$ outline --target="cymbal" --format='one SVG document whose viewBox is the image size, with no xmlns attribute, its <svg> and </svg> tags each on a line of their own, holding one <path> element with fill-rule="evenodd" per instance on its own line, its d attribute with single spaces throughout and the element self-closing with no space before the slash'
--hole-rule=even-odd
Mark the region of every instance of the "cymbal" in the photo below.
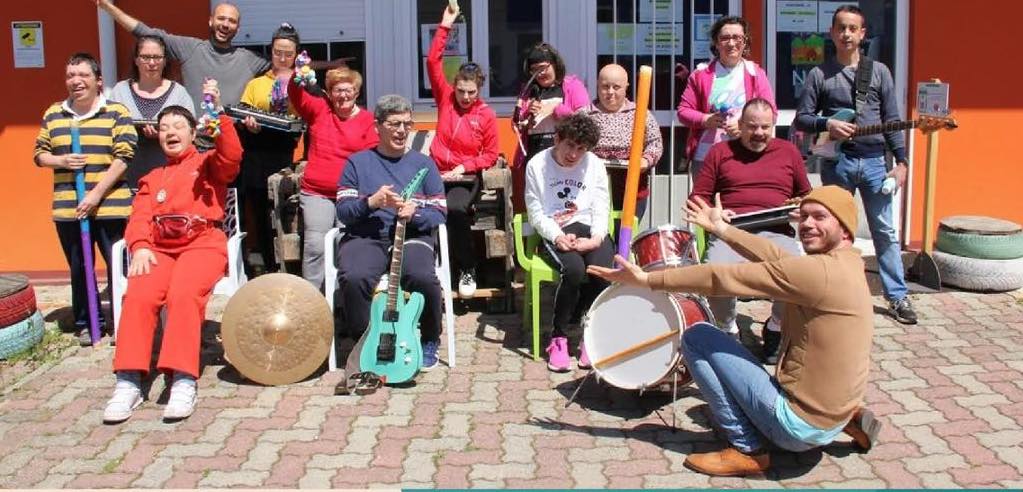
<svg viewBox="0 0 1023 492">
<path fill-rule="evenodd" d="M 231 297 L 223 313 L 221 328 L 225 357 L 244 377 L 265 385 L 289 384 L 305 379 L 321 366 L 329 353 L 333 335 L 333 317 L 325 297 L 307 281 L 295 275 L 275 273 L 261 276 L 245 284 Z"/>
</svg>

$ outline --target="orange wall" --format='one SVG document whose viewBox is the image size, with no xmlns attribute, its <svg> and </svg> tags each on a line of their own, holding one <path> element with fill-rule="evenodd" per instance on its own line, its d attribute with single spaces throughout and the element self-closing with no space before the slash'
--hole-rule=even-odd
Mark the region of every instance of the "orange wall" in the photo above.
<svg viewBox="0 0 1023 492">
<path fill-rule="evenodd" d="M 0 182 L 4 185 L 0 196 L 0 227 L 5 233 L 0 236 L 0 271 L 63 271 L 67 269 L 50 216 L 52 172 L 35 166 L 32 161 L 33 145 L 42 113 L 49 104 L 66 96 L 63 84 L 64 63 L 69 55 L 78 51 L 87 51 L 99 57 L 97 9 L 89 2 L 78 0 L 57 2 L 4 2 L 0 26 L 9 26 L 11 21 L 42 21 L 46 68 L 36 69 L 13 69 L 11 35 L 0 36 L 0 93 L 7 94 L 0 122 L 0 155 L 5 157 L 0 169 Z M 175 0 L 176 15 L 168 17 L 166 3 L 140 0 L 121 0 L 117 3 L 128 12 L 152 23 L 185 34 L 205 36 L 209 0 Z M 119 78 L 127 77 L 133 40 L 131 36 L 117 27 Z M 111 86 L 117 81 L 104 81 Z"/>
<path fill-rule="evenodd" d="M 992 14 L 1002 19 L 1017 19 L 1023 16 L 1023 2 L 1016 0 L 985 0 L 981 9 L 976 2 L 914 0 L 911 4 L 910 55 L 910 87 L 909 108 L 914 109 L 916 83 L 936 77 L 950 84 L 950 106 L 960 127 L 956 131 L 942 133 L 939 138 L 939 153 L 935 202 L 935 222 L 946 216 L 965 214 L 994 216 L 1023 224 L 1023 209 L 1020 198 L 1023 185 L 1023 158 L 1015 143 L 1019 141 L 1019 126 L 1023 119 L 1023 93 L 1017 83 L 1023 79 L 1023 69 L 1015 55 L 1018 37 L 1011 23 L 992 22 Z M 918 242 L 922 239 L 923 203 L 927 139 L 917 132 L 914 153 L 914 182 L 911 238 Z"/>
</svg>

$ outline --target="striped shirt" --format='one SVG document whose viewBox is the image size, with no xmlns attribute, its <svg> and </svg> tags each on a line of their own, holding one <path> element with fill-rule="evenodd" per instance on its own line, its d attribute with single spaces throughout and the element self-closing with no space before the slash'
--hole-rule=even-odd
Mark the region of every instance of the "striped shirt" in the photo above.
<svg viewBox="0 0 1023 492">
<path fill-rule="evenodd" d="M 137 135 L 128 109 L 119 103 L 109 102 L 101 98 L 96 110 L 78 118 L 64 102 L 53 103 L 45 112 L 35 145 L 34 156 L 46 153 L 58 156 L 72 153 L 71 136 L 71 126 L 74 119 L 78 120 L 82 154 L 86 155 L 85 177 L 86 191 L 92 190 L 100 181 L 114 160 L 118 158 L 129 164 L 135 153 L 137 142 Z M 66 169 L 54 169 L 52 217 L 56 221 L 74 221 L 77 204 L 75 185 L 75 171 Z M 96 218 L 126 218 L 130 214 L 132 197 L 124 180 L 120 179 L 110 189 L 96 211 Z"/>
</svg>

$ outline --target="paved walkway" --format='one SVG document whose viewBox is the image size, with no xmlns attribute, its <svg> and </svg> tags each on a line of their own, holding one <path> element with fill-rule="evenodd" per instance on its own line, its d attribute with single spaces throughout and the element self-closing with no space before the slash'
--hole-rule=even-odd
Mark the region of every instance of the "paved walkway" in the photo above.
<svg viewBox="0 0 1023 492">
<path fill-rule="evenodd" d="M 101 424 L 101 412 L 112 386 L 110 347 L 70 349 L 64 359 L 4 383 L 0 413 L 0 487 L 90 488 L 109 487 L 560 487 L 1023 487 L 1023 307 L 1017 295 L 949 293 L 914 297 L 922 320 L 918 326 L 899 326 L 879 314 L 867 402 L 885 424 L 878 447 L 865 455 L 840 442 L 805 454 L 774 453 L 775 468 L 765 477 L 749 479 L 713 479 L 684 469 L 681 462 L 689 452 L 717 449 L 721 444 L 707 424 L 703 402 L 689 389 L 674 406 L 666 395 L 639 395 L 587 382 L 576 405 L 563 406 L 584 373 L 554 374 L 525 356 L 517 317 L 470 313 L 457 318 L 458 368 L 442 368 L 421 376 L 414 387 L 385 389 L 366 397 L 331 395 L 339 372 L 285 387 L 262 387 L 245 382 L 214 357 L 201 378 L 198 411 L 187 421 L 167 425 L 160 420 L 165 393 L 162 377 L 153 383 L 148 400 L 129 422 L 114 427 Z M 47 313 L 61 306 L 67 288 L 44 288 L 40 296 Z M 767 316 L 766 302 L 741 303 L 741 311 L 756 320 Z M 679 431 L 669 428 L 674 411 Z"/>
</svg>

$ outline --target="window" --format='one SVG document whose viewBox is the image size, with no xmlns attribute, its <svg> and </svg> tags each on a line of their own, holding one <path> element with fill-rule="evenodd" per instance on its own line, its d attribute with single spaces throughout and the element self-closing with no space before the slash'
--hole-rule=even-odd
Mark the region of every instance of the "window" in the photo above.
<svg viewBox="0 0 1023 492">
<path fill-rule="evenodd" d="M 483 96 L 492 99 L 515 98 L 525 80 L 521 64 L 527 50 L 542 39 L 543 0 L 462 0 L 460 4 L 461 14 L 455 25 L 444 55 L 444 69 L 450 81 L 459 65 L 472 60 L 488 71 L 486 86 L 480 89 Z M 419 101 L 432 100 L 425 62 L 436 26 L 439 22 L 448 3 L 442 0 L 417 0 L 415 16 L 416 22 L 417 68 L 417 94 Z"/>
<path fill-rule="evenodd" d="M 640 66 L 647 65 L 654 69 L 651 91 L 652 109 L 662 129 L 665 150 L 655 171 L 660 174 L 672 173 L 670 162 L 680 162 L 685 146 L 685 128 L 675 128 L 675 109 L 681 97 L 684 81 L 675 77 L 678 65 L 684 65 L 690 69 L 710 58 L 708 30 L 718 16 L 728 15 L 729 2 L 721 0 L 597 0 L 597 69 L 611 63 L 622 65 L 629 72 L 631 99 L 635 100 L 635 82 Z"/>
<path fill-rule="evenodd" d="M 488 0 L 489 63 L 490 69 L 488 84 L 490 97 L 517 97 L 521 86 L 527 81 L 522 68 L 522 63 L 527 51 L 534 45 L 542 40 L 542 0 Z"/>
</svg>

